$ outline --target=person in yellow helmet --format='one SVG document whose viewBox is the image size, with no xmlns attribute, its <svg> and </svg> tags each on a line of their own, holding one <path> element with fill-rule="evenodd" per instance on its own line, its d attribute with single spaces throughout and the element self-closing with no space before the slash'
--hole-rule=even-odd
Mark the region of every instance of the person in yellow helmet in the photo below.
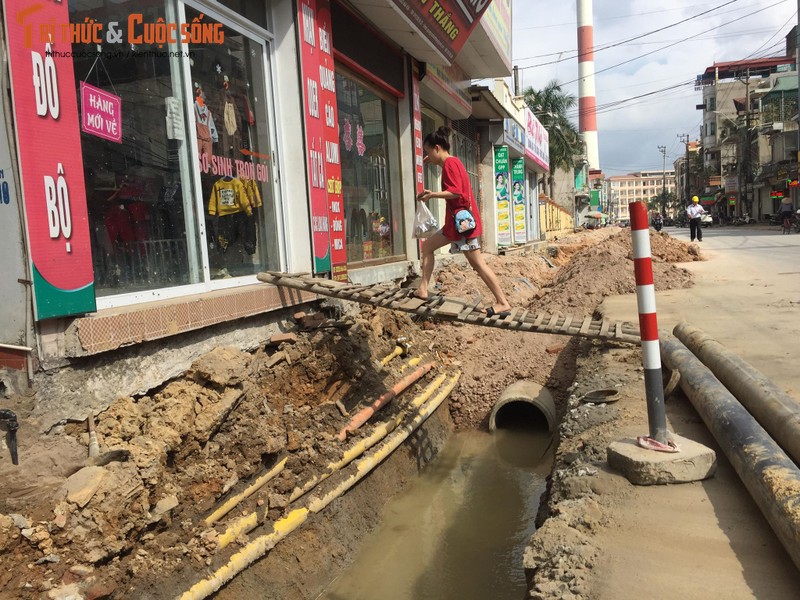
<svg viewBox="0 0 800 600">
<path fill-rule="evenodd" d="M 701 218 L 705 211 L 700 204 L 698 196 L 694 195 L 692 198 L 691 204 L 687 207 L 686 212 L 688 219 L 689 217 L 690 234 L 690 238 L 693 243 L 696 237 L 700 243 L 702 240 L 702 235 Z"/>
</svg>

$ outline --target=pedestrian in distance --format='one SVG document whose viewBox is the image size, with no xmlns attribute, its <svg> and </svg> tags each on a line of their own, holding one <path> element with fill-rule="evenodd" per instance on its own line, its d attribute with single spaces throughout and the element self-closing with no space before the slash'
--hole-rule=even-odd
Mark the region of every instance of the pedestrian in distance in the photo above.
<svg viewBox="0 0 800 600">
<path fill-rule="evenodd" d="M 422 274 L 421 281 L 413 295 L 425 301 L 429 296 L 429 286 L 435 262 L 434 251 L 450 243 L 450 254 L 463 253 L 468 262 L 494 295 L 495 303 L 486 309 L 487 316 L 509 316 L 511 307 L 493 270 L 487 265 L 481 252 L 479 240 L 482 230 L 480 215 L 465 167 L 459 159 L 450 154 L 450 128 L 443 126 L 424 138 L 423 146 L 426 161 L 442 168 L 441 183 L 442 191 L 436 192 L 426 189 L 417 196 L 418 201 L 426 202 L 432 198 L 443 198 L 446 203 L 446 215 L 441 229 L 423 241 L 421 250 Z M 463 224 L 470 225 L 470 229 L 463 230 Z"/>
<path fill-rule="evenodd" d="M 686 208 L 686 213 L 689 220 L 690 234 L 690 238 L 693 243 L 696 237 L 700 243 L 702 240 L 702 235 L 701 218 L 705 211 L 701 205 L 700 207 L 698 196 L 692 196 L 692 203 Z"/>
</svg>

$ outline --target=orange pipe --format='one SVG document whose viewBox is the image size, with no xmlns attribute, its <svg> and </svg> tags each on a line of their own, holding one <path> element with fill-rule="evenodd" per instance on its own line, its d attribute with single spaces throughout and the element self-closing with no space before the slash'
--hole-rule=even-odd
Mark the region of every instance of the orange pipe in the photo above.
<svg viewBox="0 0 800 600">
<path fill-rule="evenodd" d="M 343 429 L 339 433 L 338 437 L 340 441 L 345 441 L 348 432 L 353 432 L 368 421 L 370 417 L 400 393 L 425 375 L 435 366 L 435 362 L 430 362 L 405 377 L 399 381 L 388 391 L 382 395 L 369 406 L 359 411 Z"/>
</svg>

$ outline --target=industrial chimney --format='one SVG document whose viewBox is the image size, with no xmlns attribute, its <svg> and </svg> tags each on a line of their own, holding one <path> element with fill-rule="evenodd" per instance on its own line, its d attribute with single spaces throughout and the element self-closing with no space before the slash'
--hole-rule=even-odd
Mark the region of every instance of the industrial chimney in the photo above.
<svg viewBox="0 0 800 600">
<path fill-rule="evenodd" d="M 579 86 L 579 130 L 583 137 L 586 147 L 587 158 L 590 169 L 599 169 L 599 153 L 596 116 L 595 80 L 592 0 L 577 0 Z"/>
</svg>

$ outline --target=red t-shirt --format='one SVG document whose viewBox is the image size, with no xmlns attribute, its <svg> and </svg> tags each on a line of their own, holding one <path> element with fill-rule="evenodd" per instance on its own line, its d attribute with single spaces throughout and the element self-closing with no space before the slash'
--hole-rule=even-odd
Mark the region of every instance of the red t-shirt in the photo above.
<svg viewBox="0 0 800 600">
<path fill-rule="evenodd" d="M 475 229 L 468 233 L 468 239 L 479 237 L 482 232 L 482 225 L 477 204 L 474 198 L 467 172 L 463 164 L 458 158 L 451 156 L 444 161 L 441 181 L 442 191 L 447 191 L 458 195 L 458 198 L 446 199 L 446 215 L 442 230 L 443 235 L 454 242 L 464 237 L 456 232 L 455 215 L 458 210 L 465 209 L 469 210 L 474 217 L 476 224 Z"/>
</svg>

